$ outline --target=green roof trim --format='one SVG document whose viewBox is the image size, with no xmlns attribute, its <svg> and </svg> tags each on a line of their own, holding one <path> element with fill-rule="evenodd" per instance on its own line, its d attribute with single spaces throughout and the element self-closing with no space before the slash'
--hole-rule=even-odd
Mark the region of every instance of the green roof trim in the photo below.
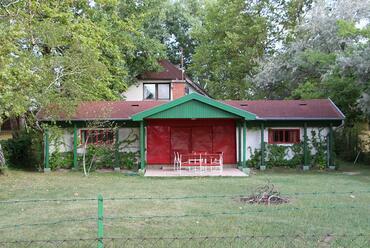
<svg viewBox="0 0 370 248">
<path fill-rule="evenodd" d="M 256 115 L 252 113 L 245 111 L 217 101 L 205 96 L 196 93 L 192 93 L 185 96 L 177 99 L 165 104 L 143 111 L 132 116 L 131 119 L 134 121 L 141 121 L 147 118 L 157 118 L 161 119 L 182 118 L 242 118 L 246 120 L 256 120 Z"/>
</svg>

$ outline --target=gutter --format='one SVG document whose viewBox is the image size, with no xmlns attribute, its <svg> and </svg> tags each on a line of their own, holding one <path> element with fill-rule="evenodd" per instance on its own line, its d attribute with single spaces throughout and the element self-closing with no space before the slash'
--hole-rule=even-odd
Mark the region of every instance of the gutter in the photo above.
<svg viewBox="0 0 370 248">
<path fill-rule="evenodd" d="M 337 111 L 342 115 L 343 119 L 345 119 L 345 116 L 342 112 L 330 98 L 328 98 L 328 99 Z"/>
</svg>

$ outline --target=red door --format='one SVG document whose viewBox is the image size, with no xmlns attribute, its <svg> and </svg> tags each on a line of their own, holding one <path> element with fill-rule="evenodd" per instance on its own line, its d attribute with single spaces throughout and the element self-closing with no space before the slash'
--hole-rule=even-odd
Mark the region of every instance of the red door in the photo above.
<svg viewBox="0 0 370 248">
<path fill-rule="evenodd" d="M 236 162 L 236 133 L 235 126 L 233 125 L 227 125 L 223 126 L 219 125 L 221 126 L 213 126 L 213 151 L 214 153 L 223 152 L 224 156 L 224 163 L 227 164 L 235 164 Z"/>
<path fill-rule="evenodd" d="M 171 158 L 170 153 L 170 127 L 166 126 L 148 126 L 147 131 L 147 160 L 148 164 L 167 164 Z"/>
<path fill-rule="evenodd" d="M 203 152 L 212 153 L 212 127 L 210 126 L 206 126 L 202 127 L 192 127 L 192 140 L 191 138 L 192 151 L 197 152 Z"/>
<path fill-rule="evenodd" d="M 175 153 L 173 152 L 177 152 L 181 154 L 186 154 L 191 152 L 191 128 L 176 127 L 172 127 L 171 130 L 171 162 Z"/>
</svg>

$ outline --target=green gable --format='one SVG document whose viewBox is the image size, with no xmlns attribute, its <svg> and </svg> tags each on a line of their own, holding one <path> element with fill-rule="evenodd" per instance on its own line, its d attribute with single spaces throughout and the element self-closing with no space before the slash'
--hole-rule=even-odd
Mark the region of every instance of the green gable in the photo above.
<svg viewBox="0 0 370 248">
<path fill-rule="evenodd" d="M 233 107 L 222 103 L 207 97 L 194 93 L 188 95 L 175 100 L 170 102 L 136 114 L 132 116 L 132 121 L 140 121 L 147 118 L 171 119 L 175 119 L 208 118 L 241 118 L 247 120 L 255 120 L 256 116 L 253 114 Z"/>
<path fill-rule="evenodd" d="M 202 118 L 241 118 L 236 115 L 203 103 L 195 100 L 191 100 L 191 101 L 181 104 L 161 112 L 148 116 L 147 118 L 171 119 L 177 118 L 175 119 Z"/>
</svg>

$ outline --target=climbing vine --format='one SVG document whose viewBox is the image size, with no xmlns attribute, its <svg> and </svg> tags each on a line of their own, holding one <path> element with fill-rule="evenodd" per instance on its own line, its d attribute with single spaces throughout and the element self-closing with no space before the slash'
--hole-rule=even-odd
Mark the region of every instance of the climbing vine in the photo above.
<svg viewBox="0 0 370 248">
<path fill-rule="evenodd" d="M 269 144 L 265 143 L 265 163 L 267 167 L 289 167 L 293 168 L 302 166 L 304 162 L 303 140 L 301 143 L 291 145 Z M 323 129 L 319 129 L 318 131 L 312 130 L 311 133 L 311 138 L 309 138 L 307 142 L 308 146 L 308 153 L 307 157 L 311 167 L 315 167 L 322 170 L 325 169 L 328 163 L 328 156 L 327 152 L 328 146 L 328 138 L 322 134 Z M 261 161 L 261 153 L 260 149 L 256 149 L 252 150 L 249 146 L 248 149 L 251 155 L 248 161 L 249 166 L 259 168 Z"/>
</svg>

